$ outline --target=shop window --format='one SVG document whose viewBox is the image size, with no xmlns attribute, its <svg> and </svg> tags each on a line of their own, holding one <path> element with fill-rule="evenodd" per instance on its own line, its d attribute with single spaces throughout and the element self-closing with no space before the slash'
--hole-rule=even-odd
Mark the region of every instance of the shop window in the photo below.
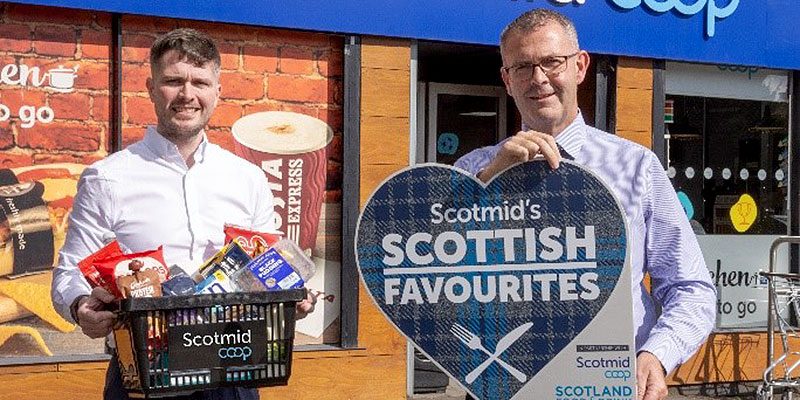
<svg viewBox="0 0 800 400">
<path fill-rule="evenodd" d="M 767 308 L 767 291 L 757 272 L 769 269 L 769 249 L 775 238 L 788 233 L 789 141 L 789 103 L 787 89 L 788 76 L 786 72 L 753 67 L 705 65 L 666 62 L 665 143 L 666 172 L 670 178 L 697 238 L 718 293 L 718 329 L 761 329 L 766 326 Z M 785 252 L 779 255 L 778 271 L 788 272 L 788 256 Z"/>
<path fill-rule="evenodd" d="M 788 163 L 788 103 L 667 95 L 667 104 L 672 104 L 674 109 L 674 121 L 666 125 L 665 145 L 668 163 L 668 173 L 696 233 L 701 234 L 781 234 L 787 233 Z"/>
</svg>

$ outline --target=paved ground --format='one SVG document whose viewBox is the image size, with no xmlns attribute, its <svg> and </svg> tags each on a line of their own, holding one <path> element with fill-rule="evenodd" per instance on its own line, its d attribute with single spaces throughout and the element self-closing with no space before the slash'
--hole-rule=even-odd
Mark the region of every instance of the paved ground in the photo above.
<svg viewBox="0 0 800 400">
<path fill-rule="evenodd" d="M 699 400 L 718 399 L 723 398 L 729 400 L 754 400 L 753 392 L 755 388 L 755 384 L 743 384 L 733 388 L 728 386 L 722 387 L 698 387 L 698 386 L 679 388 L 671 388 L 667 400 Z M 465 395 L 465 391 L 456 384 L 452 380 L 445 393 L 427 394 L 413 395 L 412 400 L 464 400 Z M 748 393 L 746 394 L 736 395 L 731 393 Z"/>
</svg>

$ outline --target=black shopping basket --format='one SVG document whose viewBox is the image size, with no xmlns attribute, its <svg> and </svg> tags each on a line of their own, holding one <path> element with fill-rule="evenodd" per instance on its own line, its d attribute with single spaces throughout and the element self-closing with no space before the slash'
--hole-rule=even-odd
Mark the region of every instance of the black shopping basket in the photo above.
<svg viewBox="0 0 800 400">
<path fill-rule="evenodd" d="M 113 330 L 123 382 L 131 397 L 146 398 L 168 397 L 223 387 L 256 387 L 286 385 L 290 376 L 295 324 L 295 304 L 305 298 L 305 289 L 275 291 L 126 299 L 119 302 L 119 321 Z"/>
</svg>

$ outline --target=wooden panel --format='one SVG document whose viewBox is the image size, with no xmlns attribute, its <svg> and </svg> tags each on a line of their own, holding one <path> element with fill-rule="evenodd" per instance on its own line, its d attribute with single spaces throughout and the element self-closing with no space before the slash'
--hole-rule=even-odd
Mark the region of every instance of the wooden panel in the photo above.
<svg viewBox="0 0 800 400">
<path fill-rule="evenodd" d="M 652 91 L 643 89 L 629 89 L 619 88 L 617 91 L 617 119 L 616 126 L 618 131 L 627 131 L 648 132 L 652 132 Z"/>
<path fill-rule="evenodd" d="M 41 399 L 75 400 L 98 399 L 102 398 L 102 393 L 105 377 L 105 369 L 89 369 L 91 370 L 48 373 L 36 373 L 0 375 L 0 387 L 13 389 L 0 391 L 0 400 Z"/>
<path fill-rule="evenodd" d="M 410 46 L 408 40 L 371 37 L 362 37 L 362 66 L 366 67 L 404 70 L 406 71 L 410 70 L 410 59 L 411 55 Z"/>
<path fill-rule="evenodd" d="M 317 398 L 367 400 L 378 399 L 405 400 L 405 352 L 401 354 L 382 356 L 311 359 L 294 359 L 293 364 L 292 377 L 287 387 L 262 388 L 260 392 L 262 398 L 298 399 L 312 399 Z M 92 369 L 46 373 L 8 374 L 0 374 L 0 387 L 6 388 L 0 392 L 0 400 L 17 400 L 22 399 L 51 398 L 63 400 L 101 399 L 105 375 L 105 364 L 102 369 Z"/>
<path fill-rule="evenodd" d="M 652 89 L 653 81 L 652 60 L 635 58 L 619 57 L 617 69 L 617 86 L 623 88 Z"/>
<path fill-rule="evenodd" d="M 362 86 L 361 107 L 362 117 L 368 116 L 409 117 L 410 99 L 410 75 L 408 71 L 362 68 Z"/>
<path fill-rule="evenodd" d="M 57 364 L 41 364 L 39 365 L 28 365 L 10 366 L 6 366 L 0 367 L 0 376 L 11 374 L 23 374 L 34 373 L 51 372 L 55 372 L 59 369 Z"/>
<path fill-rule="evenodd" d="M 379 164 L 365 165 L 362 164 L 361 175 L 361 198 L 360 205 L 363 207 L 367 199 L 382 181 L 395 172 L 407 166 L 408 165 L 377 165 Z M 398 149 L 399 152 L 403 152 L 404 149 Z"/>
<path fill-rule="evenodd" d="M 766 333 L 729 333 L 727 334 L 713 334 L 697 354 L 673 372 L 668 378 L 668 384 L 673 385 L 695 384 L 713 382 L 754 381 L 762 379 L 762 374 L 766 364 L 767 338 Z M 790 342 L 790 347 L 796 349 L 800 344 L 800 339 L 794 337 Z M 780 351 L 779 337 L 775 335 L 776 351 Z M 797 356 L 788 358 L 788 366 L 798 360 Z M 782 369 L 777 372 L 783 374 Z"/>
<path fill-rule="evenodd" d="M 406 340 L 386 319 L 372 300 L 362 282 L 359 286 L 359 306 L 361 311 L 359 322 L 359 345 L 368 348 L 371 354 L 405 354 L 406 346 Z"/>
<path fill-rule="evenodd" d="M 652 134 L 649 132 L 647 132 L 622 130 L 617 129 L 617 135 L 642 145 L 648 148 L 652 148 Z"/>
<path fill-rule="evenodd" d="M 315 399 L 348 400 L 406 400 L 405 353 L 401 355 L 378 357 L 354 357 L 343 359 L 321 361 L 317 360 L 296 360 L 293 366 L 292 375 L 288 386 L 282 387 L 262 388 L 260 394 L 262 399 L 301 400 Z"/>
<path fill-rule="evenodd" d="M 96 362 L 74 363 L 63 363 L 58 365 L 58 371 L 77 371 L 93 369 L 100 369 L 105 370 L 108 365 L 108 361 L 100 361 Z"/>
<path fill-rule="evenodd" d="M 409 138 L 409 118 L 383 117 L 367 116 L 362 118 L 361 129 L 362 138 L 361 143 L 361 162 L 364 164 L 408 164 L 408 150 L 410 145 Z"/>
</svg>

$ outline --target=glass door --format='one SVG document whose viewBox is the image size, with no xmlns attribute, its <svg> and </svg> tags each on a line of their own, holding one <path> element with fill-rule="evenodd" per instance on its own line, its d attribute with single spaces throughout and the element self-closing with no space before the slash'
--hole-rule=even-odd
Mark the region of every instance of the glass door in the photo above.
<svg viewBox="0 0 800 400">
<path fill-rule="evenodd" d="M 459 84 L 427 83 L 427 125 L 425 145 L 426 161 L 452 165 L 460 157 L 477 148 L 494 144 L 506 137 L 506 117 L 507 95 L 504 87 Z"/>
</svg>

